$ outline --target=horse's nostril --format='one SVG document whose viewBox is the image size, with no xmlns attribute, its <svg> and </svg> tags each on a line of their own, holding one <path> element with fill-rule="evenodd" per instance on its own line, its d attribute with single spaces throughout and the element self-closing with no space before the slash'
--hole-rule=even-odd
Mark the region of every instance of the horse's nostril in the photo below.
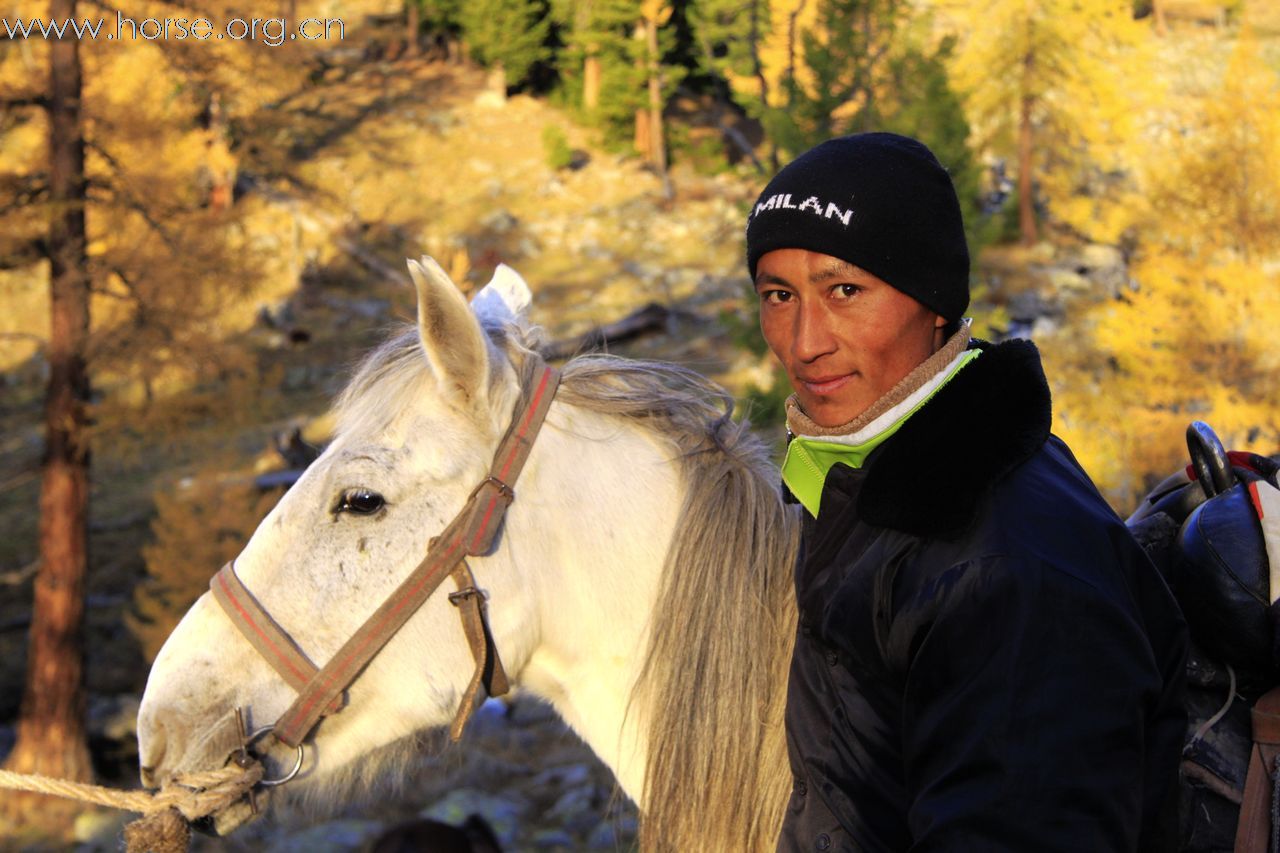
<svg viewBox="0 0 1280 853">
<path fill-rule="evenodd" d="M 163 725 L 151 715 L 140 717 L 138 729 L 140 776 L 142 784 L 149 788 L 159 787 L 160 782 L 159 770 L 162 766 L 166 751 L 167 739 Z"/>
</svg>

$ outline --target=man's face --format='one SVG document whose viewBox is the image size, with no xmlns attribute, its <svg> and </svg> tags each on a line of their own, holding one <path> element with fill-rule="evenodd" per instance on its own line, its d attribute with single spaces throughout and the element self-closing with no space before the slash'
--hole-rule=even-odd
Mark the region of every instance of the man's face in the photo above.
<svg viewBox="0 0 1280 853">
<path fill-rule="evenodd" d="M 765 340 L 784 367 L 805 413 L 821 427 L 838 427 L 856 418 L 942 345 L 945 319 L 870 273 L 840 259 L 804 249 L 779 249 L 767 253 L 758 260 L 755 285 L 760 301 L 760 323 Z"/>
</svg>

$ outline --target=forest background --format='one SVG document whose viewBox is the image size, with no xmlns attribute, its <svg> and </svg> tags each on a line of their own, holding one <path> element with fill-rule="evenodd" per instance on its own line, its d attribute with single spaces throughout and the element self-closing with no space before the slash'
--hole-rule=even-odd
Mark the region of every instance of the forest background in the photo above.
<svg viewBox="0 0 1280 853">
<path fill-rule="evenodd" d="M 1031 336 L 1043 353 L 1055 400 L 1054 424 L 1122 516 L 1159 480 L 1185 463 L 1184 429 L 1192 418 L 1209 422 L 1231 449 L 1280 451 L 1280 136 L 1280 2 L 1252 0 L 294 0 L 251 10 L 224 1 L 120 5 L 19 2 L 5 20 L 188 17 L 340 20 L 320 41 L 8 38 L 0 42 L 0 748 L 9 766 L 70 775 L 129 776 L 129 732 L 105 739 L 92 721 L 140 693 L 149 659 L 216 568 L 237 551 L 281 491 L 272 470 L 297 468 L 326 436 L 325 409 L 355 360 L 414 309 L 402 258 L 434 254 L 467 289 L 482 285 L 499 261 L 516 266 L 535 290 L 534 317 L 568 353 L 600 326 L 628 317 L 650 333 L 608 346 L 616 352 L 680 360 L 727 384 L 759 427 L 776 436 L 786 383 L 760 341 L 742 255 L 745 214 L 770 173 L 809 146 L 835 134 L 882 128 L 923 138 L 951 171 L 963 203 L 974 257 L 972 311 L 981 337 Z M 10 808 L 16 826 L 41 809 Z"/>
</svg>

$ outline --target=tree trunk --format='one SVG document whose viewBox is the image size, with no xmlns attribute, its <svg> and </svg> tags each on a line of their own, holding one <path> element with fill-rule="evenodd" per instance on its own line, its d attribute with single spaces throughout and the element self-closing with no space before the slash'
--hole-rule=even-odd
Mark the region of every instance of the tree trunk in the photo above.
<svg viewBox="0 0 1280 853">
<path fill-rule="evenodd" d="M 1019 223 L 1022 245 L 1027 246 L 1034 245 L 1038 240 L 1037 228 L 1034 208 L 1032 163 L 1033 157 L 1033 142 L 1032 114 L 1033 100 L 1029 95 L 1024 95 L 1021 102 L 1019 125 L 1018 167 Z"/>
<path fill-rule="evenodd" d="M 651 158 L 650 146 L 652 141 L 652 137 L 649 128 L 650 114 L 647 109 L 637 109 L 635 115 L 635 130 L 633 142 L 637 154 L 646 162 L 650 162 Z"/>
<path fill-rule="evenodd" d="M 638 107 L 635 112 L 635 126 L 633 143 L 638 155 L 646 162 L 651 162 L 652 154 L 650 147 L 652 143 L 652 135 L 649 129 L 650 113 L 647 107 Z M 643 17 L 635 26 L 632 36 L 636 41 L 647 44 L 647 25 Z M 647 48 L 644 53 L 637 56 L 636 61 L 637 73 L 648 77 Z"/>
<path fill-rule="evenodd" d="M 785 109 L 791 109 L 795 107 L 797 41 L 798 43 L 798 21 L 804 10 L 807 0 L 800 0 L 788 16 L 786 38 L 786 63 L 785 82 L 781 89 L 786 93 L 786 103 L 781 105 Z M 771 163 L 774 173 L 780 169 L 780 156 L 777 144 L 771 141 Z"/>
<path fill-rule="evenodd" d="M 592 111 L 598 109 L 602 80 L 602 67 L 600 58 L 596 52 L 599 48 L 595 45 L 588 45 L 583 70 L 583 105 L 585 110 Z"/>
<path fill-rule="evenodd" d="M 769 84 L 765 74 L 759 52 L 760 42 L 762 38 L 760 17 L 763 0 L 751 0 L 749 13 L 750 15 L 749 44 L 752 67 L 752 72 L 756 79 L 760 88 L 759 95 L 759 101 L 762 109 L 767 109 L 769 105 Z M 767 4 L 763 10 L 767 15 L 768 11 Z"/>
<path fill-rule="evenodd" d="M 648 61 L 648 96 L 650 148 L 650 161 L 666 181 L 667 161 L 663 120 L 663 102 L 661 90 L 661 67 L 658 49 L 658 24 L 653 20 L 646 22 L 646 45 Z"/>
<path fill-rule="evenodd" d="M 406 56 L 412 57 L 418 55 L 419 49 L 420 11 L 419 0 L 407 0 L 406 7 Z"/>
<path fill-rule="evenodd" d="M 1156 35 L 1163 37 L 1167 34 L 1167 25 L 1163 0 L 1152 0 L 1152 10 L 1154 18 Z"/>
<path fill-rule="evenodd" d="M 507 82 L 505 68 L 503 63 L 498 62 L 491 67 L 487 75 L 486 82 L 487 89 L 494 97 L 500 101 L 505 102 L 507 97 Z"/>
<path fill-rule="evenodd" d="M 90 780 L 92 771 L 85 730 L 82 624 L 87 556 L 87 523 L 89 458 L 85 412 L 90 397 L 85 348 L 89 329 L 89 287 L 86 256 L 84 150 L 81 115 L 81 68 L 76 39 L 50 41 L 49 136 L 49 191 L 51 218 L 49 235 L 51 324 L 48 348 L 49 376 L 45 408 L 46 447 L 42 470 L 39 534 L 40 566 L 35 581 L 26 678 L 13 749 L 5 765 L 8 769 L 82 781 Z M 20 824 L 66 831 L 77 805 L 57 798 L 5 794 L 6 814 Z M 50 14 L 55 21 L 76 17 L 75 0 L 52 0 Z"/>
<path fill-rule="evenodd" d="M 230 132 L 220 94 L 214 91 L 210 96 L 207 109 L 209 138 L 208 147 L 211 155 L 209 169 L 210 187 L 208 205 L 212 210 L 221 211 L 229 209 L 232 205 L 236 175 L 236 168 L 230 164 Z"/>
</svg>

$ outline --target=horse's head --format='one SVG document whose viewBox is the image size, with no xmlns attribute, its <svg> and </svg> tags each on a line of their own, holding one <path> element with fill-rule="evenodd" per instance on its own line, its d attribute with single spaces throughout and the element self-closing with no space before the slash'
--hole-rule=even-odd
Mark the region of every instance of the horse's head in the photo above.
<svg viewBox="0 0 1280 853">
<path fill-rule="evenodd" d="M 338 427 L 333 441 L 262 522 L 233 565 L 241 582 L 311 661 L 323 666 L 421 562 L 431 541 L 454 518 L 487 472 L 521 393 L 516 369 L 485 332 L 485 325 L 521 323 L 530 300 L 529 290 L 517 274 L 503 266 L 470 305 L 434 260 L 409 264 L 418 293 L 418 329 L 375 352 L 338 402 Z M 208 593 L 193 606 L 164 645 L 151 670 L 139 718 L 140 759 L 145 783 L 162 784 L 176 773 L 218 768 L 227 762 L 226 738 L 209 736 L 237 708 L 245 710 L 251 729 L 273 724 L 297 696 Z M 362 671 L 348 691 L 347 706 L 314 729 L 301 775 L 291 786 L 307 789 L 339 777 L 360 756 L 453 718 L 476 665 L 448 597 L 451 583 L 419 608 Z M 509 559 L 486 559 L 480 585 L 503 604 L 490 626 L 508 667 L 519 667 L 532 648 L 533 614 Z M 271 773 L 293 764 L 289 750 L 275 747 Z"/>
</svg>

